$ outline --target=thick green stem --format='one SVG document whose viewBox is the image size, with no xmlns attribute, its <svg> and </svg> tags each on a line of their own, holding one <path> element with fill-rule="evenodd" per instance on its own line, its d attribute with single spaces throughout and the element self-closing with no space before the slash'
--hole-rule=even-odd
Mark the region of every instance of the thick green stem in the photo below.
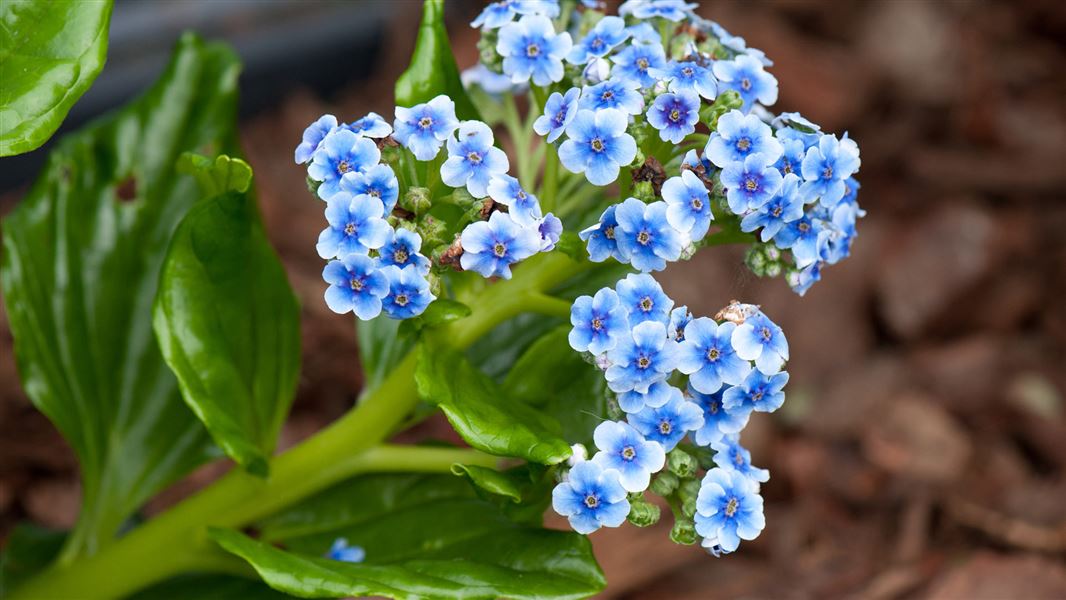
<svg viewBox="0 0 1066 600">
<path fill-rule="evenodd" d="M 446 456 L 437 449 L 378 447 L 384 438 L 411 412 L 418 400 L 414 377 L 416 354 L 413 350 L 398 364 L 380 386 L 368 394 L 358 406 L 324 430 L 272 460 L 269 478 L 259 478 L 236 468 L 209 487 L 148 522 L 95 555 L 64 565 L 55 565 L 26 582 L 11 598 L 120 597 L 184 571 L 210 570 L 219 552 L 207 537 L 207 526 L 238 527 L 248 525 L 350 476 L 370 470 L 413 470 L 427 460 L 430 467 L 443 467 L 445 462 L 471 462 L 484 465 L 487 459 L 460 449 Z M 465 348 L 505 320 L 525 311 L 538 309 L 536 295 L 559 284 L 580 271 L 584 266 L 559 253 L 539 254 L 516 269 L 516 278 L 490 286 L 468 302 L 474 308 L 471 316 L 453 323 L 439 332 L 443 339 L 457 348 Z"/>
</svg>

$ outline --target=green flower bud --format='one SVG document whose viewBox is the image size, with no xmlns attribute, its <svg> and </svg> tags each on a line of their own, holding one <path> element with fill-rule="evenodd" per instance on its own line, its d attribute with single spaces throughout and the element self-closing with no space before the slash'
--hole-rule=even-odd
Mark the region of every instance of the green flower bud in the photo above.
<svg viewBox="0 0 1066 600">
<path fill-rule="evenodd" d="M 429 285 L 430 292 L 437 297 L 442 297 L 442 280 L 439 274 L 432 272 L 430 272 L 427 277 L 427 281 Z"/>
<path fill-rule="evenodd" d="M 416 215 L 421 215 L 428 211 L 432 205 L 431 200 L 431 195 L 429 189 L 422 187 L 410 187 L 403 195 L 400 199 L 398 205 L 403 209 Z"/>
<path fill-rule="evenodd" d="M 307 188 L 310 192 L 316 199 L 318 198 L 317 191 L 321 184 L 321 182 L 314 180 L 309 175 L 306 179 Z"/>
<path fill-rule="evenodd" d="M 733 90 L 727 90 L 719 93 L 713 104 L 703 107 L 700 112 L 700 118 L 702 122 L 707 123 L 711 131 L 716 131 L 718 118 L 734 109 L 738 109 L 743 105 L 743 101 L 737 92 Z"/>
<path fill-rule="evenodd" d="M 696 459 L 680 448 L 676 448 L 667 454 L 667 466 L 670 472 L 682 479 L 688 478 L 695 474 L 698 467 Z"/>
<path fill-rule="evenodd" d="M 683 481 L 677 491 L 677 496 L 681 503 L 681 511 L 684 516 L 688 518 L 693 518 L 696 512 L 696 502 L 699 492 L 700 484 L 699 479 L 691 478 Z"/>
<path fill-rule="evenodd" d="M 609 396 L 606 406 L 608 418 L 616 421 L 624 419 L 626 415 L 619 405 L 616 397 L 613 394 Z"/>
<path fill-rule="evenodd" d="M 772 244 L 760 243 L 756 242 L 750 247 L 745 257 L 745 262 L 754 275 L 761 277 L 776 277 L 780 275 L 783 267 L 781 259 L 781 252 Z"/>
<path fill-rule="evenodd" d="M 670 538 L 674 543 L 686 545 L 691 545 L 697 542 L 699 537 L 695 529 L 694 522 L 690 519 L 681 517 L 676 519 L 670 533 Z"/>
<path fill-rule="evenodd" d="M 424 254 L 437 247 L 443 245 L 447 241 L 445 237 L 447 232 L 447 228 L 445 224 L 429 215 L 424 215 L 412 229 L 418 233 L 422 240 L 422 252 Z"/>
<path fill-rule="evenodd" d="M 631 510 L 626 520 L 639 527 L 647 527 L 656 524 L 659 520 L 661 516 L 661 511 L 659 506 L 648 502 L 642 498 L 630 501 Z"/>
<path fill-rule="evenodd" d="M 667 471 L 659 473 L 652 481 L 649 488 L 652 492 L 660 496 L 665 497 L 673 493 L 679 484 L 679 480 L 677 476 Z"/>
<path fill-rule="evenodd" d="M 650 203 L 657 200 L 652 182 L 648 181 L 641 181 L 635 183 L 630 194 L 634 197 L 646 203 Z"/>
<path fill-rule="evenodd" d="M 388 165 L 394 169 L 394 171 L 399 170 L 399 165 L 404 149 L 398 144 L 393 141 L 392 143 L 385 143 L 380 145 L 381 162 Z"/>
</svg>

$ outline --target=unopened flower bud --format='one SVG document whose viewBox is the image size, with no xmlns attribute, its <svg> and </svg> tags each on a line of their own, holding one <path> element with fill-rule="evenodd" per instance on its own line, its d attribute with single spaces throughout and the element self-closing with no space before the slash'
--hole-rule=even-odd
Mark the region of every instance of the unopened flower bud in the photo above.
<svg viewBox="0 0 1066 600">
<path fill-rule="evenodd" d="M 650 181 L 639 181 L 634 184 L 631 193 L 632 196 L 646 203 L 654 202 L 657 198 L 654 187 Z"/>
<path fill-rule="evenodd" d="M 667 454 L 667 464 L 669 471 L 682 479 L 690 477 L 696 472 L 698 466 L 695 458 L 680 448 L 676 448 Z"/>
<path fill-rule="evenodd" d="M 652 481 L 649 488 L 653 493 L 664 497 L 670 495 L 679 486 L 679 480 L 677 476 L 667 470 L 659 473 Z"/>
<path fill-rule="evenodd" d="M 306 180 L 307 187 L 311 194 L 316 198 L 318 197 L 317 194 L 318 189 L 322 182 L 312 179 L 309 175 Z"/>
<path fill-rule="evenodd" d="M 422 187 L 410 187 L 404 194 L 399 201 L 399 206 L 403 209 L 417 215 L 423 214 L 429 210 L 431 206 L 431 195 L 429 189 Z"/>
<path fill-rule="evenodd" d="M 418 233 L 422 240 L 422 248 L 424 253 L 445 243 L 446 225 L 440 221 L 430 216 L 426 215 L 420 219 L 414 229 Z"/>
<path fill-rule="evenodd" d="M 642 498 L 630 501 L 631 508 L 627 520 L 631 523 L 639 527 L 647 527 L 656 524 L 659 520 L 661 516 L 661 511 L 659 506 L 648 502 Z"/>
<path fill-rule="evenodd" d="M 691 519 L 687 519 L 683 517 L 675 518 L 675 522 L 670 533 L 670 539 L 675 543 L 686 545 L 693 545 L 699 538 L 695 529 L 694 523 Z"/>
</svg>

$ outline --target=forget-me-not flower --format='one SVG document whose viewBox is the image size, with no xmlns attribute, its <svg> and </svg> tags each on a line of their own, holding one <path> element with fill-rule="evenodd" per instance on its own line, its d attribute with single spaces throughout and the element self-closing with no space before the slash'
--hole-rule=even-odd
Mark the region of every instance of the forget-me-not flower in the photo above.
<svg viewBox="0 0 1066 600">
<path fill-rule="evenodd" d="M 362 563 L 365 559 L 365 550 L 359 546 L 349 545 L 347 538 L 340 537 L 334 541 L 326 555 L 327 558 L 337 561 L 355 563 Z"/>
<path fill-rule="evenodd" d="M 461 243 L 464 251 L 459 261 L 463 269 L 477 272 L 485 277 L 498 276 L 509 280 L 511 276 L 510 265 L 536 254 L 540 248 L 540 235 L 536 229 L 521 226 L 506 213 L 494 211 L 488 221 L 481 221 L 468 225 L 461 234 Z"/>
<path fill-rule="evenodd" d="M 720 174 L 720 181 L 726 189 L 727 202 L 731 211 L 741 216 L 749 209 L 757 209 L 769 202 L 781 189 L 783 182 L 782 174 L 770 165 L 763 154 L 752 154 L 742 161 L 727 165 Z"/>
<path fill-rule="evenodd" d="M 418 270 L 417 265 L 408 265 L 401 269 L 396 266 L 388 266 L 381 269 L 389 283 L 389 291 L 382 300 L 382 309 L 390 317 L 394 319 L 405 319 L 420 315 L 436 297 L 430 290 L 428 281 Z"/>
<path fill-rule="evenodd" d="M 799 195 L 799 177 L 793 173 L 789 173 L 784 177 L 782 185 L 777 195 L 764 205 L 744 216 L 741 222 L 741 230 L 745 232 L 753 232 L 761 227 L 760 238 L 764 243 L 773 239 L 785 224 L 795 221 L 804 215 L 804 205 Z"/>
<path fill-rule="evenodd" d="M 628 0 L 617 9 L 620 15 L 630 14 L 639 19 L 662 18 L 672 22 L 679 22 L 687 18 L 699 4 L 693 3 L 688 3 L 683 0 Z"/>
<path fill-rule="evenodd" d="M 340 191 L 328 199 L 325 214 L 329 226 L 321 232 L 316 248 L 321 258 L 343 257 L 349 254 L 368 254 L 369 250 L 381 248 L 389 237 L 391 229 L 383 217 L 383 206 L 380 199 L 366 195 L 355 196 L 348 192 Z"/>
<path fill-rule="evenodd" d="M 628 414 L 627 421 L 648 440 L 660 443 L 667 452 L 674 449 L 688 432 L 700 429 L 703 424 L 703 416 L 701 408 L 693 403 L 686 400 L 679 394 L 674 396 L 665 404 L 659 407 L 646 407 L 639 412 Z"/>
<path fill-rule="evenodd" d="M 750 452 L 739 444 L 739 434 L 730 434 L 723 437 L 711 445 L 715 452 L 714 461 L 717 466 L 723 469 L 737 471 L 752 480 L 761 483 L 769 480 L 769 471 L 752 466 Z"/>
<path fill-rule="evenodd" d="M 630 510 L 626 492 L 619 480 L 619 471 L 602 469 L 595 461 L 584 461 L 576 464 L 569 472 L 566 480 L 558 484 L 552 491 L 552 506 L 557 513 L 568 518 L 571 527 L 578 533 L 587 534 L 594 532 L 602 526 L 611 527 L 620 526 L 625 520 Z"/>
<path fill-rule="evenodd" d="M 651 275 L 644 273 L 630 274 L 624 279 L 618 282 L 616 288 L 621 304 L 626 309 L 628 320 L 631 326 L 647 321 L 655 321 L 665 325 L 669 324 L 671 311 L 674 305 L 674 301 L 666 295 L 661 286 Z"/>
<path fill-rule="evenodd" d="M 635 141 L 626 131 L 628 119 L 626 114 L 616 109 L 605 109 L 597 111 L 580 110 L 566 129 L 568 139 L 559 146 L 558 155 L 563 166 L 573 173 L 584 173 L 589 182 L 595 185 L 607 185 L 615 181 L 622 166 L 630 165 L 636 156 L 637 146 Z"/>
<path fill-rule="evenodd" d="M 733 552 L 738 548 L 741 540 L 754 540 L 765 526 L 762 497 L 758 493 L 758 484 L 738 471 L 714 468 L 708 471 L 701 484 L 696 503 L 695 525 L 697 533 L 705 538 L 709 546 L 717 546 L 726 552 Z"/>
<path fill-rule="evenodd" d="M 612 205 L 605 210 L 596 224 L 579 232 L 579 238 L 587 243 L 587 250 L 589 254 L 589 259 L 593 262 L 604 262 L 608 257 L 613 257 L 620 262 L 624 262 L 625 258 L 618 248 L 615 231 L 618 225 L 615 217 L 616 205 Z"/>
<path fill-rule="evenodd" d="M 631 39 L 635 42 L 658 45 L 661 49 L 662 38 L 658 31 L 650 23 L 644 22 L 640 22 L 633 25 L 628 26 L 626 30 L 630 33 Z"/>
<path fill-rule="evenodd" d="M 709 138 L 705 151 L 706 158 L 720 168 L 742 161 L 752 154 L 762 154 L 769 164 L 775 163 L 780 157 L 783 151 L 780 143 L 774 138 L 771 128 L 755 115 L 745 115 L 739 111 L 732 110 L 719 118 L 716 132 Z"/>
<path fill-rule="evenodd" d="M 652 74 L 655 70 L 660 69 L 666 64 L 665 52 L 657 39 L 654 43 L 633 43 L 624 48 L 613 56 L 614 66 L 614 76 L 638 82 L 642 88 L 648 88 L 654 85 L 658 81 Z"/>
<path fill-rule="evenodd" d="M 665 453 L 662 445 L 656 442 L 647 440 L 628 423 L 611 421 L 605 421 L 595 428 L 593 438 L 599 451 L 593 456 L 592 461 L 598 464 L 604 469 L 615 469 L 619 474 L 619 481 L 624 489 L 629 492 L 641 492 L 648 488 L 651 475 L 661 470 L 665 464 Z"/>
<path fill-rule="evenodd" d="M 667 217 L 669 224 L 679 232 L 688 233 L 693 241 L 701 240 L 706 234 L 713 219 L 710 206 L 709 194 L 705 185 L 692 170 L 683 170 L 680 177 L 671 177 L 664 182 L 661 189 L 662 198 L 668 204 Z"/>
<path fill-rule="evenodd" d="M 614 348 L 619 340 L 625 337 L 629 331 L 629 324 L 626 310 L 621 304 L 616 292 L 609 288 L 602 288 L 593 296 L 580 296 L 572 304 L 570 321 L 573 327 L 568 337 L 571 348 L 579 352 L 589 351 L 594 354 L 600 354 Z"/>
<path fill-rule="evenodd" d="M 658 77 L 669 82 L 668 90 L 675 93 L 683 91 L 691 92 L 709 100 L 714 100 L 717 93 L 717 84 L 711 69 L 693 61 L 671 61 L 668 65 L 654 73 Z"/>
<path fill-rule="evenodd" d="M 668 328 L 668 332 L 674 341 L 679 342 L 684 341 L 684 332 L 686 327 L 693 317 L 686 306 L 681 306 L 672 310 L 670 314 L 670 319 Z"/>
<path fill-rule="evenodd" d="M 541 208 L 538 199 L 533 195 L 525 191 L 518 179 L 506 174 L 501 174 L 493 177 L 490 181 L 487 188 L 488 195 L 496 202 L 508 206 L 508 212 L 515 221 L 524 226 L 532 225 L 542 217 Z"/>
<path fill-rule="evenodd" d="M 337 126 L 337 120 L 335 116 L 330 114 L 325 114 L 307 127 L 303 133 L 301 142 L 296 148 L 294 154 L 294 159 L 297 164 L 302 164 L 306 163 L 310 160 L 324 138 L 331 131 Z"/>
<path fill-rule="evenodd" d="M 780 371 L 789 354 L 788 345 L 781 327 L 774 323 L 763 313 L 759 312 L 736 327 L 732 333 L 731 340 L 738 356 L 743 359 L 755 361 L 756 368 L 765 374 L 771 375 Z"/>
<path fill-rule="evenodd" d="M 345 129 L 338 128 L 326 135 L 313 155 L 312 162 L 308 167 L 308 174 L 311 179 L 321 182 L 318 188 L 318 196 L 325 201 L 340 191 L 340 183 L 343 176 L 349 172 L 365 170 L 380 162 L 380 151 L 372 140 L 357 135 Z"/>
<path fill-rule="evenodd" d="M 456 118 L 454 101 L 445 95 L 439 95 L 428 102 L 409 108 L 395 107 L 394 138 L 402 145 L 410 150 L 419 161 L 427 161 L 435 158 L 441 147 L 459 126 L 459 122 Z"/>
<path fill-rule="evenodd" d="M 326 304 L 331 310 L 339 314 L 353 312 L 360 320 L 369 320 L 379 315 L 382 308 L 382 299 L 388 292 L 389 286 L 387 278 L 379 269 L 375 261 L 366 255 L 349 254 L 338 260 L 331 260 L 323 270 L 323 278 L 329 285 L 325 293 Z"/>
<path fill-rule="evenodd" d="M 820 273 L 823 263 L 819 261 L 810 264 L 797 271 L 792 271 L 787 274 L 787 280 L 790 286 L 798 295 L 803 296 L 815 282 L 819 281 L 821 277 Z"/>
<path fill-rule="evenodd" d="M 523 83 L 531 80 L 535 85 L 545 86 L 562 79 L 564 73 L 563 60 L 571 50 L 572 42 L 569 32 L 556 33 L 551 19 L 540 15 L 528 15 L 515 22 L 506 25 L 500 29 L 497 45 L 497 51 L 503 58 L 502 68 L 504 73 L 510 76 L 513 83 Z"/>
<path fill-rule="evenodd" d="M 563 226 L 561 220 L 552 213 L 548 213 L 534 223 L 541 239 L 540 252 L 548 252 L 554 249 L 560 238 L 563 230 Z"/>
<path fill-rule="evenodd" d="M 723 384 L 736 385 L 742 383 L 752 369 L 749 362 L 742 359 L 737 355 L 732 345 L 731 337 L 736 325 L 730 321 L 719 325 L 710 318 L 700 317 L 690 322 L 686 329 L 685 340 L 680 343 L 678 370 L 689 376 L 689 381 L 693 388 L 704 394 L 712 394 L 718 391 Z"/>
<path fill-rule="evenodd" d="M 832 207 L 844 197 L 846 185 L 845 181 L 857 171 L 860 165 L 858 147 L 850 139 L 838 140 L 834 135 L 822 135 L 817 145 L 808 149 L 801 168 L 804 181 L 799 192 L 808 203 L 817 198 L 822 206 Z"/>
<path fill-rule="evenodd" d="M 665 269 L 667 261 L 675 261 L 679 259 L 683 243 L 678 231 L 671 226 L 667 218 L 667 203 L 659 201 L 647 205 L 633 197 L 618 205 L 615 215 L 619 225 L 615 230 L 616 238 L 622 253 L 636 269 L 645 272 Z"/>
<path fill-rule="evenodd" d="M 370 112 L 365 116 L 351 123 L 342 125 L 342 127 L 362 136 L 372 138 L 378 139 L 386 137 L 392 133 L 392 128 L 386 120 L 380 115 L 374 112 Z"/>
<path fill-rule="evenodd" d="M 704 420 L 704 425 L 693 433 L 693 438 L 697 445 L 706 447 L 719 440 L 725 435 L 741 431 L 749 421 L 750 411 L 736 410 L 727 409 L 724 402 L 724 394 L 735 388 L 731 387 L 721 389 L 713 394 L 704 394 L 697 391 L 690 385 L 686 394 L 703 410 Z"/>
<path fill-rule="evenodd" d="M 681 91 L 676 93 L 666 93 L 658 96 L 647 111 L 647 120 L 659 133 L 661 139 L 676 144 L 680 143 L 687 135 L 695 131 L 695 126 L 699 119 L 700 99 L 694 92 Z"/>
<path fill-rule="evenodd" d="M 768 107 L 777 101 L 778 93 L 778 84 L 775 77 L 764 70 L 762 62 L 753 56 L 742 54 L 730 61 L 722 60 L 713 62 L 712 70 L 722 87 L 734 90 L 739 94 L 743 101 L 741 109 L 745 113 L 749 112 L 756 101 Z"/>
<path fill-rule="evenodd" d="M 386 243 L 379 249 L 379 259 L 381 266 L 394 265 L 402 269 L 408 265 L 414 265 L 423 276 L 428 275 L 431 265 L 429 259 L 420 253 L 422 240 L 418 233 L 404 228 L 399 228 L 394 230 Z"/>
<path fill-rule="evenodd" d="M 784 225 L 773 239 L 778 248 L 791 250 L 797 266 L 801 269 L 820 260 L 823 250 L 827 248 L 829 233 L 822 224 L 822 221 L 813 219 L 807 215 Z"/>
<path fill-rule="evenodd" d="M 558 92 L 551 93 L 545 105 L 543 114 L 535 120 L 533 125 L 534 131 L 540 135 L 545 136 L 548 143 L 553 143 L 559 138 L 576 115 L 578 108 L 578 103 L 581 93 L 580 88 L 571 88 L 563 96 Z"/>
<path fill-rule="evenodd" d="M 646 407 L 658 408 L 666 404 L 675 398 L 682 398 L 682 392 L 665 381 L 657 381 L 649 386 L 647 392 L 640 392 L 633 390 L 617 394 L 618 408 L 627 413 L 634 413 L 642 411 Z"/>
<path fill-rule="evenodd" d="M 629 336 L 623 336 L 612 350 L 608 351 L 608 358 L 612 364 L 606 371 L 605 376 L 611 390 L 617 393 L 633 390 L 640 392 L 646 392 L 651 384 L 665 379 L 677 366 L 678 351 L 676 343 L 668 339 L 665 326 L 661 323 L 648 320 L 633 327 Z"/>
<path fill-rule="evenodd" d="M 604 57 L 614 48 L 625 41 L 630 35 L 626 28 L 624 20 L 616 16 L 607 16 L 600 19 L 581 41 L 574 45 L 567 56 L 567 62 L 580 65 L 584 64 L 594 57 Z"/>
<path fill-rule="evenodd" d="M 498 0 L 485 7 L 475 20 L 470 25 L 475 28 L 497 29 L 511 22 L 516 14 L 527 15 L 541 15 L 554 19 L 559 13 L 558 0 Z"/>
<path fill-rule="evenodd" d="M 441 180 L 447 185 L 454 188 L 466 186 L 470 194 L 476 198 L 485 197 L 488 193 L 488 186 L 492 178 L 506 173 L 510 165 L 506 153 L 493 145 L 494 141 L 492 131 L 485 123 L 478 121 L 465 121 L 460 126 L 455 137 L 449 137 L 447 141 L 449 157 L 440 167 Z"/>
<path fill-rule="evenodd" d="M 783 389 L 789 378 L 789 373 L 781 372 L 771 375 L 767 375 L 757 370 L 753 370 L 742 384 L 730 388 L 723 393 L 722 398 L 723 406 L 732 413 L 747 415 L 753 411 L 764 412 L 775 412 L 783 403 L 785 398 Z M 733 433 L 739 430 L 728 432 Z"/>
<path fill-rule="evenodd" d="M 640 87 L 639 81 L 623 78 L 613 78 L 587 88 L 582 92 L 579 107 L 584 109 L 597 110 L 608 108 L 616 108 L 628 114 L 635 115 L 643 112 L 644 104 L 643 96 L 637 91 Z"/>
<path fill-rule="evenodd" d="M 391 214 L 397 202 L 399 185 L 396 177 L 391 167 L 385 164 L 377 164 L 362 171 L 352 171 L 345 174 L 340 183 L 340 189 L 356 195 L 364 194 L 380 199 L 384 208 L 384 213 L 386 217 Z"/>
<path fill-rule="evenodd" d="M 857 204 L 841 201 L 833 210 L 831 217 L 831 222 L 834 227 L 834 231 L 827 241 L 825 256 L 826 262 L 833 265 L 849 255 L 852 242 L 857 235 L 856 224 L 857 218 L 864 214 Z"/>
<path fill-rule="evenodd" d="M 783 175 L 796 174 L 798 177 L 801 173 L 802 163 L 806 155 L 806 147 L 802 140 L 793 138 L 780 138 L 779 136 L 778 141 L 781 145 L 783 151 L 781 156 L 774 165 Z"/>
</svg>

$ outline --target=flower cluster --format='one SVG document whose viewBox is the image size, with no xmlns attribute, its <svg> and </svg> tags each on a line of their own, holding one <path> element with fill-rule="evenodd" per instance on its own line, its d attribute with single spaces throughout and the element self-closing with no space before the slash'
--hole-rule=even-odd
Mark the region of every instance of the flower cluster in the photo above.
<svg viewBox="0 0 1066 600">
<path fill-rule="evenodd" d="M 712 219 L 739 221 L 743 232 L 754 234 L 747 263 L 759 276 L 785 274 L 792 288 L 802 295 L 820 276 L 822 267 L 848 256 L 858 218 L 864 214 L 855 201 L 860 152 L 853 139 L 820 133 L 820 128 L 796 113 L 771 114 L 766 108 L 777 101 L 778 87 L 765 54 L 715 23 L 692 13 L 697 5 L 679 0 L 628 0 L 619 7 L 618 16 L 604 15 L 597 1 L 582 2 L 572 15 L 562 15 L 555 0 L 507 0 L 491 3 L 471 25 L 482 28 L 482 52 L 476 82 L 495 94 L 531 82 L 550 91 L 533 129 L 556 147 L 561 166 L 600 187 L 629 178 L 627 167 L 634 168 L 635 193 L 644 208 L 629 200 L 606 210 L 597 224 L 582 233 L 594 261 L 612 257 L 644 271 L 664 269 L 666 262 L 690 256 L 706 237 Z M 667 179 L 665 185 L 651 184 L 655 177 L 638 180 L 636 170 Z"/>
<path fill-rule="evenodd" d="M 602 422 L 592 434 L 598 451 L 589 461 L 579 461 L 553 492 L 554 510 L 567 517 L 575 530 L 587 534 L 603 526 L 616 527 L 627 518 L 643 526 L 650 506 L 642 495 L 649 488 L 677 505 L 674 539 L 691 542 L 698 533 L 704 546 L 717 553 L 735 551 L 741 539 L 754 539 L 764 526 L 759 484 L 768 480 L 769 472 L 752 466 L 750 455 L 738 442 L 752 412 L 773 412 L 783 404 L 788 373 L 782 370 L 789 353 L 783 331 L 755 306 L 733 303 L 713 318 L 693 317 L 685 306 L 676 307 L 651 275 L 641 272 L 575 301 L 571 314 L 570 345 L 601 368 L 624 420 Z M 715 452 L 701 483 L 697 483 L 696 464 L 703 448 Z"/>
</svg>

